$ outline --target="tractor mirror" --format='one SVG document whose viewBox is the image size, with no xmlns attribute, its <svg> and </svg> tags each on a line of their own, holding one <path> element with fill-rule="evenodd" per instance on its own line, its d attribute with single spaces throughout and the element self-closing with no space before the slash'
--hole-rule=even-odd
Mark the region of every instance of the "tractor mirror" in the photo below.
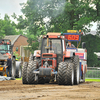
<svg viewBox="0 0 100 100">
<path fill-rule="evenodd" d="M 84 42 L 82 42 L 82 47 L 83 49 L 86 48 L 86 43 Z"/>
</svg>

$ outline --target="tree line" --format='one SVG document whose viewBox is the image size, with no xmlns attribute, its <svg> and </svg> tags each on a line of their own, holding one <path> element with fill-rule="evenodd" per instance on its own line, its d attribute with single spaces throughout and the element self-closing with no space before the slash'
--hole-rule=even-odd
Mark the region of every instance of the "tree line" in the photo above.
<svg viewBox="0 0 100 100">
<path fill-rule="evenodd" d="M 37 40 L 38 37 L 47 33 L 48 32 L 62 32 L 66 33 L 67 29 L 74 30 L 72 29 L 79 30 L 81 29 L 84 33 L 85 34 L 82 38 L 82 41 L 86 42 L 87 53 L 88 53 L 87 57 L 88 62 L 88 66 L 94 66 L 95 63 L 95 66 L 99 66 L 100 64 L 98 60 L 96 54 L 95 56 L 94 52 L 99 52 L 100 50 L 99 42 L 100 42 L 99 36 L 100 30 L 99 24 L 98 23 L 97 34 L 93 35 L 91 34 L 87 34 L 90 30 L 91 29 L 86 27 L 88 26 L 89 27 L 93 26 L 89 23 L 92 22 L 99 22 L 100 20 L 100 16 L 99 18 L 100 12 L 100 1 L 98 0 L 27 0 L 27 2 L 26 3 L 22 3 L 20 4 L 23 15 L 19 15 L 17 18 L 17 16 L 14 12 L 12 16 L 12 17 L 17 20 L 18 23 L 17 24 L 13 21 L 11 21 L 9 16 L 6 13 L 4 19 L 0 19 L 0 37 L 4 37 L 5 35 L 9 35 L 22 34 L 28 37 L 29 46 L 30 45 L 32 46 L 31 50 L 36 50 L 39 44 Z M 36 41 L 34 42 L 31 41 Z"/>
</svg>

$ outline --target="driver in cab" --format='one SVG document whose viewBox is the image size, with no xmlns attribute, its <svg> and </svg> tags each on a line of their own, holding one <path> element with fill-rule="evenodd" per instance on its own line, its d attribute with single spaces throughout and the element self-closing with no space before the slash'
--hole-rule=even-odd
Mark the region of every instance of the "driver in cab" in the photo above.
<svg viewBox="0 0 100 100">
<path fill-rule="evenodd" d="M 77 48 L 70 42 L 72 41 L 68 41 L 67 48 Z"/>
</svg>

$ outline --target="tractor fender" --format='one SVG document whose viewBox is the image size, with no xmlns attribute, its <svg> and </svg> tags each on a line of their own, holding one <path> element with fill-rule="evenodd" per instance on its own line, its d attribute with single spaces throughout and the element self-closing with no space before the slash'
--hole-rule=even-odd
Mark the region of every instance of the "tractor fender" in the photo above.
<svg viewBox="0 0 100 100">
<path fill-rule="evenodd" d="M 69 58 L 75 56 L 75 52 L 70 51 L 66 51 L 65 58 Z"/>
</svg>

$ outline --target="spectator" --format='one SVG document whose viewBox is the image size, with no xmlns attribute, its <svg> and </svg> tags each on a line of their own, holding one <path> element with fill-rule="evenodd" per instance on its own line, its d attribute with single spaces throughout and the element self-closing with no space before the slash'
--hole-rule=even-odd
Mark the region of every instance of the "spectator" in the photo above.
<svg viewBox="0 0 100 100">
<path fill-rule="evenodd" d="M 5 66 L 6 70 L 7 77 L 11 77 L 12 68 L 12 64 L 11 55 L 9 55 L 7 61 L 7 65 L 6 68 Z M 8 73 L 9 71 L 9 75 Z"/>
</svg>

